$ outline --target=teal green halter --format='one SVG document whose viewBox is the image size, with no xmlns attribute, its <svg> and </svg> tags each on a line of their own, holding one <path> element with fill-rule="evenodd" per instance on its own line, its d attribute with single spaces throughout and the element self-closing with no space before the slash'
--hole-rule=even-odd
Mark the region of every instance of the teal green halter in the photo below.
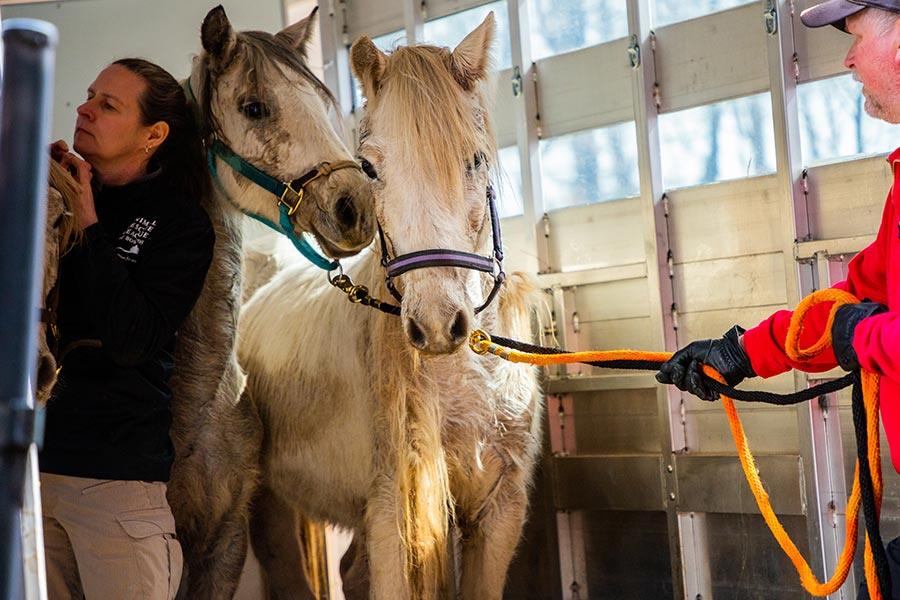
<svg viewBox="0 0 900 600">
<path fill-rule="evenodd" d="M 299 178 L 286 182 L 277 179 L 257 168 L 239 156 L 229 147 L 219 139 L 214 139 L 207 152 L 208 164 L 214 182 L 219 190 L 232 205 L 246 215 L 262 223 L 268 227 L 286 236 L 300 253 L 312 263 L 323 270 L 332 271 L 340 266 L 338 261 L 329 259 L 316 252 L 302 234 L 297 236 L 290 218 L 297 210 L 302 202 L 306 186 L 318 178 L 328 176 L 331 172 L 346 168 L 362 169 L 356 162 L 348 160 L 333 163 L 323 162 Z M 236 172 L 274 195 L 277 199 L 277 205 L 280 216 L 278 224 L 258 214 L 246 210 L 234 202 L 227 193 L 219 178 L 215 162 L 216 157 L 220 159 Z M 196 106 L 197 102 L 190 84 L 190 78 L 186 78 L 184 88 L 189 100 Z"/>
</svg>

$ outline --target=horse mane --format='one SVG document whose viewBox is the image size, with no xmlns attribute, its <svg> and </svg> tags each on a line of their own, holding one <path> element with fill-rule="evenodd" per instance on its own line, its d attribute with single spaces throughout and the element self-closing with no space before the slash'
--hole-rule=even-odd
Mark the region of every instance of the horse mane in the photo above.
<svg viewBox="0 0 900 600">
<path fill-rule="evenodd" d="M 260 31 L 236 32 L 237 46 L 235 60 L 241 61 L 249 82 L 255 86 L 258 82 L 258 74 L 265 71 L 274 63 L 298 74 L 311 84 L 329 106 L 339 113 L 337 101 L 333 94 L 312 72 L 296 49 L 272 34 Z M 201 85 L 198 95 L 198 105 L 202 135 L 206 141 L 222 129 L 211 108 L 211 91 L 213 84 L 213 72 L 208 67 L 205 61 L 199 60 L 199 72 Z M 284 77 L 286 72 L 281 69 L 273 69 Z"/>
<path fill-rule="evenodd" d="M 460 174 L 472 160 L 475 153 L 483 153 L 492 172 L 497 172 L 497 149 L 490 121 L 486 113 L 488 106 L 484 82 L 474 88 L 476 103 L 475 119 L 470 97 L 453 76 L 450 65 L 451 51 L 446 48 L 424 45 L 399 47 L 389 55 L 385 72 L 380 84 L 380 92 L 368 101 L 367 110 L 377 111 L 382 102 L 390 102 L 390 108 L 378 116 L 379 127 L 386 137 L 397 139 L 417 139 L 418 145 L 403 145 L 396 148 L 400 164 L 417 166 L 426 178 L 435 181 L 454 197 L 459 197 L 463 183 Z"/>
<path fill-rule="evenodd" d="M 59 256 L 63 256 L 81 241 L 83 234 L 79 217 L 81 209 L 80 204 L 81 186 L 56 160 L 49 160 L 48 183 L 52 190 L 48 190 L 48 194 L 55 190 L 59 193 L 64 206 L 64 216 L 59 225 Z"/>
</svg>

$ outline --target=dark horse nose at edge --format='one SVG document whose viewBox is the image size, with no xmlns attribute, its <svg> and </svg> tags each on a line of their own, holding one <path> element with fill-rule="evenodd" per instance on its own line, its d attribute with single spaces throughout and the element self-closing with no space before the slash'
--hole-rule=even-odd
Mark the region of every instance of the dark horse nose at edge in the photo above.
<svg viewBox="0 0 900 600">
<path fill-rule="evenodd" d="M 464 310 L 458 310 L 450 326 L 446 331 L 446 338 L 439 334 L 436 339 L 428 339 L 430 337 L 414 318 L 410 317 L 407 322 L 407 334 L 412 345 L 420 350 L 429 350 L 441 352 L 452 351 L 459 347 L 468 337 L 469 319 Z"/>
<path fill-rule="evenodd" d="M 463 310 L 458 310 L 450 329 L 450 338 L 454 345 L 459 345 L 468 337 L 469 321 L 467 316 Z"/>
<path fill-rule="evenodd" d="M 422 350 L 426 347 L 427 343 L 425 334 L 413 318 L 409 318 L 408 323 L 408 335 L 411 342 L 418 349 Z"/>
<path fill-rule="evenodd" d="M 354 197 L 350 196 L 343 196 L 338 199 L 335 211 L 337 219 L 343 226 L 350 228 L 357 225 L 359 218 L 359 213 L 355 205 Z"/>
</svg>

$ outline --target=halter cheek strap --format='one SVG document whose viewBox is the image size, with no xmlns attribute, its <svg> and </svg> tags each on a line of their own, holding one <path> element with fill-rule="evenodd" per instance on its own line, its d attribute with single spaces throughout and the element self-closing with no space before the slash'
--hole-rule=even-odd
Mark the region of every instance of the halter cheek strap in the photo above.
<svg viewBox="0 0 900 600">
<path fill-rule="evenodd" d="M 303 256 L 317 267 L 327 271 L 331 271 L 339 267 L 339 263 L 335 260 L 330 260 L 317 252 L 309 243 L 302 234 L 298 236 L 295 232 L 290 217 L 292 213 L 288 204 L 279 201 L 278 205 L 279 215 L 279 222 L 276 224 L 263 216 L 247 210 L 235 203 L 224 188 L 219 178 L 215 162 L 216 155 L 211 149 L 208 153 L 208 165 L 212 178 L 222 195 L 236 208 L 244 214 L 262 223 L 271 229 L 286 236 Z M 247 166 L 253 166 L 243 161 Z M 244 174 L 240 170 L 234 169 L 238 172 Z"/>
<path fill-rule="evenodd" d="M 393 278 L 415 269 L 431 267 L 456 267 L 488 273 L 494 278 L 494 284 L 484 303 L 474 310 L 476 315 L 484 310 L 496 296 L 506 277 L 502 264 L 503 256 L 501 234 L 493 187 L 489 185 L 486 192 L 492 225 L 493 251 L 492 256 L 486 257 L 478 254 L 448 249 L 430 249 L 412 252 L 390 259 L 385 236 L 379 223 L 378 229 L 382 258 L 382 264 L 386 271 L 386 284 L 390 292 L 398 302 L 402 302 L 402 296 L 393 284 Z"/>
</svg>

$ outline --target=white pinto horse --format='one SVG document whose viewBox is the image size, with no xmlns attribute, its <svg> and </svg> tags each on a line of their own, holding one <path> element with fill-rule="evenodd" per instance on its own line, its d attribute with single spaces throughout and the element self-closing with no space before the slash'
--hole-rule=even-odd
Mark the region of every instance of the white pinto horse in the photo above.
<svg viewBox="0 0 900 600">
<path fill-rule="evenodd" d="M 369 562 L 370 597 L 376 600 L 427 599 L 446 595 L 449 588 L 448 527 L 454 522 L 461 532 L 460 592 L 463 598 L 499 600 L 526 515 L 529 485 L 540 447 L 542 402 L 533 368 L 476 355 L 463 346 L 471 330 L 481 328 L 498 335 L 529 340 L 534 287 L 517 274 L 506 280 L 493 302 L 485 302 L 498 286 L 488 272 L 500 257 L 491 179 L 498 164 L 486 99 L 489 52 L 495 29 L 492 13 L 452 51 L 430 46 L 403 47 L 386 56 L 365 36 L 351 48 L 351 64 L 367 98 L 358 154 L 373 185 L 382 238 L 347 273 L 378 297 L 403 296 L 398 316 L 351 304 L 321 283 L 321 275 L 301 265 L 283 270 L 251 298 L 240 315 L 239 358 L 249 377 L 245 394 L 257 408 L 264 434 L 261 466 L 262 490 L 252 507 L 251 539 L 266 576 L 270 597 L 300 598 L 304 592 L 296 534 L 299 515 L 347 526 L 363 537 Z"/>
<path fill-rule="evenodd" d="M 371 185 L 330 124 L 328 112 L 334 98 L 306 66 L 306 50 L 314 14 L 276 34 L 234 31 L 221 5 L 209 11 L 201 27 L 202 47 L 185 88 L 189 99 L 193 101 L 205 132 L 216 182 L 213 197 L 203 200 L 215 228 L 216 241 L 213 260 L 200 298 L 179 332 L 172 386 L 174 395 L 172 437 L 177 455 L 167 493 L 184 553 L 187 579 L 178 594 L 191 600 L 233 597 L 247 551 L 248 502 L 256 487 L 261 431 L 255 415 L 239 402 L 245 381 L 236 359 L 236 329 L 241 299 L 242 237 L 243 212 L 257 216 L 300 243 L 302 232 L 311 232 L 331 258 L 345 257 L 367 247 L 375 232 Z M 313 258 L 327 265 L 327 258 L 313 254 Z"/>
</svg>

